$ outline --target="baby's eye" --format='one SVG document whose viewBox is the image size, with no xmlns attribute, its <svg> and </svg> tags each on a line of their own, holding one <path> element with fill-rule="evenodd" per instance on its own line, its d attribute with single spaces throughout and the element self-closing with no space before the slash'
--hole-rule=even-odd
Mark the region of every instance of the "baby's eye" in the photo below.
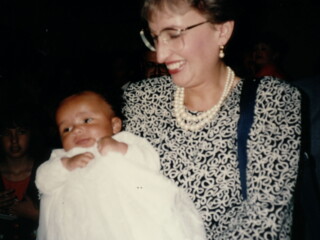
<svg viewBox="0 0 320 240">
<path fill-rule="evenodd" d="M 88 123 L 92 122 L 93 118 L 86 118 L 84 121 L 84 123 Z"/>
<path fill-rule="evenodd" d="M 71 132 L 72 128 L 73 127 L 67 127 L 63 129 L 63 133 Z"/>
</svg>

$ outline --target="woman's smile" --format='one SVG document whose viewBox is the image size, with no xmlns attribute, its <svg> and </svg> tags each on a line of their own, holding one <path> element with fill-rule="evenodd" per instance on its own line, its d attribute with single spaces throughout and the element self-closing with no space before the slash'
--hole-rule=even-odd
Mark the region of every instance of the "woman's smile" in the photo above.
<svg viewBox="0 0 320 240">
<path fill-rule="evenodd" d="M 166 62 L 166 65 L 168 70 L 171 75 L 174 74 L 175 74 L 181 71 L 185 65 L 186 62 L 184 61 L 174 61 L 172 62 Z"/>
</svg>

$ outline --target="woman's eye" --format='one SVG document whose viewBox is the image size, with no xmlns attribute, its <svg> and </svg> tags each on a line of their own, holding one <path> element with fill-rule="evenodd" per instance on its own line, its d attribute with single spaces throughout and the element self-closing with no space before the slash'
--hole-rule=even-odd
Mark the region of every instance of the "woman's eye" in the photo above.
<svg viewBox="0 0 320 240">
<path fill-rule="evenodd" d="M 17 130 L 17 134 L 19 135 L 23 135 L 27 134 L 27 130 L 22 128 L 18 129 Z"/>
<path fill-rule="evenodd" d="M 7 137 L 11 135 L 10 131 L 8 130 L 4 130 L 4 131 L 0 133 L 0 136 L 4 137 L 5 135 Z"/>
<path fill-rule="evenodd" d="M 167 32 L 166 32 L 168 40 L 179 38 L 181 35 L 180 31 L 176 30 L 167 30 Z"/>
<path fill-rule="evenodd" d="M 88 123 L 92 122 L 93 119 L 91 118 L 86 118 L 84 121 L 84 123 Z"/>
</svg>

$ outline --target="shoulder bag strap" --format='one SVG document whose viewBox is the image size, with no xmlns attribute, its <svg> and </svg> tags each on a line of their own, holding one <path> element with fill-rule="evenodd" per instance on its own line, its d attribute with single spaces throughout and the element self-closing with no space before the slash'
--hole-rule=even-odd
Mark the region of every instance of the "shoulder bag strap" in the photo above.
<svg viewBox="0 0 320 240">
<path fill-rule="evenodd" d="M 237 144 L 238 152 L 238 156 L 240 175 L 241 186 L 242 190 L 241 189 L 242 195 L 244 200 L 247 199 L 247 191 L 246 176 L 247 154 L 247 141 L 250 129 L 253 122 L 254 116 L 254 110 L 256 95 L 256 91 L 259 85 L 260 79 L 244 79 L 242 89 L 240 100 L 240 115 L 238 123 L 237 132 L 238 137 Z"/>
</svg>

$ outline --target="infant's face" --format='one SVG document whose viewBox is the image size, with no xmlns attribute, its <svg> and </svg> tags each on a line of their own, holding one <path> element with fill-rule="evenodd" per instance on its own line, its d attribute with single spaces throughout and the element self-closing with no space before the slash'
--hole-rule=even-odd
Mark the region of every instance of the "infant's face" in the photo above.
<svg viewBox="0 0 320 240">
<path fill-rule="evenodd" d="M 101 137 L 111 136 L 117 132 L 114 128 L 115 121 L 121 121 L 119 118 L 115 117 L 111 107 L 98 95 L 92 92 L 86 92 L 79 95 L 72 96 L 63 101 L 56 114 L 56 121 L 58 126 L 63 148 L 67 151 L 75 147 L 89 147 L 95 144 Z"/>
</svg>

